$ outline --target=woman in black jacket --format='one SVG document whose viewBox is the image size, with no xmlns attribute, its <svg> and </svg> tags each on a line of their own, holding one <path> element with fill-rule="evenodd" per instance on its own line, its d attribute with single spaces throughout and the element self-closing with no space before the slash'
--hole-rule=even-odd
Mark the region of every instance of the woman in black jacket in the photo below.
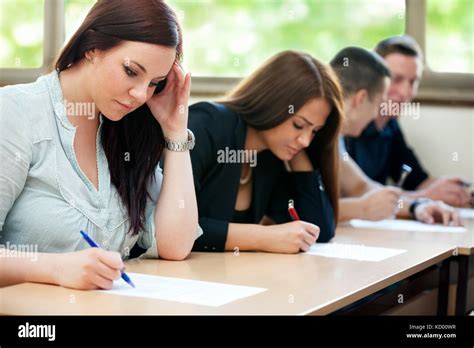
<svg viewBox="0 0 474 348">
<path fill-rule="evenodd" d="M 199 223 L 205 233 L 195 241 L 193 251 L 252 250 L 285 253 L 295 253 L 308 250 L 315 241 L 326 242 L 333 237 L 337 218 L 338 183 L 337 170 L 337 140 L 342 114 L 342 100 L 340 87 L 330 67 L 319 62 L 308 54 L 292 51 L 285 51 L 273 57 L 250 76 L 242 81 L 227 97 L 217 103 L 202 102 L 191 106 L 189 111 L 189 127 L 196 135 L 196 146 L 191 154 L 199 214 Z M 289 199 L 293 200 L 301 220 L 292 222 L 288 210 Z"/>
</svg>

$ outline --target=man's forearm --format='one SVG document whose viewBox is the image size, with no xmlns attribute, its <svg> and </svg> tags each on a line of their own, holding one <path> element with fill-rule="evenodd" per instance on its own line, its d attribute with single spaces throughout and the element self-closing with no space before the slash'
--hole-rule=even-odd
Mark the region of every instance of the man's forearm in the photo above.
<svg viewBox="0 0 474 348">
<path fill-rule="evenodd" d="M 404 196 L 400 198 L 402 199 L 401 204 L 399 204 L 399 208 L 398 212 L 396 216 L 399 218 L 411 218 L 413 217 L 411 213 L 409 211 L 410 206 L 414 200 L 416 198 L 408 196 Z"/>
<path fill-rule="evenodd" d="M 339 211 L 338 218 L 338 222 L 341 222 L 356 218 L 363 219 L 365 216 L 362 208 L 362 204 L 360 198 L 340 198 L 338 204 Z"/>
</svg>

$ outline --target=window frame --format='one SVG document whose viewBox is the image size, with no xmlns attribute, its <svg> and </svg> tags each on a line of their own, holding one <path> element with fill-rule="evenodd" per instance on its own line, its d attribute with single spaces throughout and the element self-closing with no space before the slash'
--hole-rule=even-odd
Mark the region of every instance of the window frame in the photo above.
<svg viewBox="0 0 474 348">
<path fill-rule="evenodd" d="M 64 16 L 64 0 L 44 0 L 44 14 L 43 31 L 44 35 L 43 54 L 43 62 L 40 68 L 0 68 L 0 85 L 4 85 L 22 83 L 28 83 L 34 81 L 43 74 L 48 72 L 52 69 L 52 65 L 61 47 L 65 37 Z"/>
<path fill-rule="evenodd" d="M 423 71 L 423 75 L 416 100 L 440 104 L 451 104 L 474 105 L 474 73 L 461 73 L 439 72 L 430 69 L 427 64 L 426 43 L 426 0 L 406 0 L 405 33 L 415 38 L 423 50 L 424 67 Z"/>
<path fill-rule="evenodd" d="M 430 69 L 426 63 L 427 56 L 425 48 L 426 28 L 426 0 L 405 0 L 405 33 L 411 35 L 417 40 L 424 52 L 424 67 L 423 76 L 416 100 L 441 104 L 453 104 L 474 105 L 474 73 L 457 73 L 437 72 Z M 0 85 L 27 83 L 35 80 L 41 75 L 50 72 L 55 59 L 65 39 L 65 25 L 64 0 L 45 0 L 44 7 L 44 23 L 43 28 L 44 32 L 43 65 L 39 68 L 0 68 Z M 205 97 L 222 95 L 242 79 L 230 77 L 193 76 L 192 93 L 193 97 Z"/>
</svg>

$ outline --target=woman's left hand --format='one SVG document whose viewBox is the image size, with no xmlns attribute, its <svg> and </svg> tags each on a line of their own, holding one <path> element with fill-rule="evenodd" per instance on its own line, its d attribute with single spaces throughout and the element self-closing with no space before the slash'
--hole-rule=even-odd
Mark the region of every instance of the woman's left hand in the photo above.
<svg viewBox="0 0 474 348">
<path fill-rule="evenodd" d="M 155 95 L 146 102 L 155 118 L 159 123 L 165 137 L 174 141 L 184 141 L 188 137 L 186 132 L 188 120 L 188 104 L 191 86 L 191 78 L 190 73 L 186 74 L 176 61 L 168 76 L 168 80 L 164 89 L 161 93 Z"/>
</svg>

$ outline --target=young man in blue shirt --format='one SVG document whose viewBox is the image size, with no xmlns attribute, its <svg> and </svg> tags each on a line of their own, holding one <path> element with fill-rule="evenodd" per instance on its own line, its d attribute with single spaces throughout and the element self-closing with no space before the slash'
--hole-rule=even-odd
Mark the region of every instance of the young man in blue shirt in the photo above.
<svg viewBox="0 0 474 348">
<path fill-rule="evenodd" d="M 381 107 L 378 117 L 357 137 L 345 137 L 348 152 L 368 177 L 384 185 L 390 177 L 395 183 L 400 179 L 402 165 L 407 164 L 412 168 L 412 172 L 408 175 L 402 187 L 412 198 L 425 197 L 435 200 L 441 200 L 451 205 L 458 206 L 465 206 L 471 199 L 463 184 L 463 180 L 458 177 L 445 177 L 437 178 L 433 177 L 424 169 L 413 150 L 408 146 L 397 120 L 401 110 L 407 110 L 417 93 L 419 83 L 421 79 L 423 66 L 422 51 L 414 39 L 408 36 L 388 38 L 382 41 L 376 46 L 375 50 L 385 61 L 390 70 L 392 78 L 388 94 L 388 101 Z M 410 108 L 411 112 L 416 112 L 416 108 Z"/>
<path fill-rule="evenodd" d="M 427 223 L 440 222 L 457 225 L 460 221 L 454 209 L 441 202 L 435 202 L 428 200 L 416 200 L 405 196 L 399 188 L 384 186 L 368 178 L 346 152 L 342 139 L 342 135 L 355 137 L 359 136 L 368 123 L 376 119 L 381 105 L 387 100 L 387 95 L 389 90 L 391 74 L 385 62 L 377 53 L 358 47 L 346 47 L 336 54 L 330 63 L 340 82 L 344 97 L 343 104 L 345 117 L 341 132 L 339 171 L 341 195 L 339 202 L 339 222 L 355 218 L 371 220 L 378 220 L 399 217 L 407 218 L 411 217 Z"/>
</svg>

